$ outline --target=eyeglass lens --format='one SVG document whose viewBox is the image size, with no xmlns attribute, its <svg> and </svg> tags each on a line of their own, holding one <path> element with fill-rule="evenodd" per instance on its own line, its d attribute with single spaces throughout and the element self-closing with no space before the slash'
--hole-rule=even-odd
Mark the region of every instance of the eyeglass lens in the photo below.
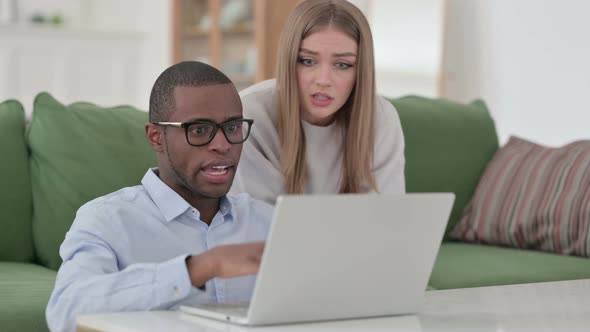
<svg viewBox="0 0 590 332">
<path fill-rule="evenodd" d="M 190 144 L 197 145 L 207 144 L 212 139 L 218 128 L 215 124 L 203 122 L 204 123 L 193 123 L 187 127 L 187 136 Z M 250 130 L 248 121 L 242 120 L 234 120 L 220 125 L 226 138 L 231 144 L 238 144 L 244 142 L 248 135 Z"/>
</svg>

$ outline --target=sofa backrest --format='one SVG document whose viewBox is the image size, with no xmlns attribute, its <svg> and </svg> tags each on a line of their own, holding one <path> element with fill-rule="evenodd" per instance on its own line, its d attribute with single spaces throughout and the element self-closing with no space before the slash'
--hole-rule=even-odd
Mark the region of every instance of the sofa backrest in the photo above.
<svg viewBox="0 0 590 332">
<path fill-rule="evenodd" d="M 128 106 L 109 108 L 103 108 L 87 103 L 76 103 L 65 107 L 45 92 L 35 98 L 31 123 L 27 131 L 28 144 L 31 152 L 30 159 L 30 167 L 34 208 L 33 219 L 33 233 L 36 256 L 40 264 L 56 270 L 61 263 L 59 248 L 75 217 L 75 213 L 80 206 L 95 198 L 128 186 L 138 185 L 148 168 L 158 166 L 155 154 L 147 142 L 144 126 L 148 119 L 147 113 Z"/>
<path fill-rule="evenodd" d="M 0 154 L 1 158 L 0 165 L 0 261 L 18 261 L 29 262 L 33 260 L 33 245 L 31 225 L 32 205 L 30 175 L 29 177 L 28 155 L 25 140 L 25 114 L 22 106 L 18 101 L 10 100 L 0 104 Z"/>
<path fill-rule="evenodd" d="M 147 120 L 147 113 L 128 106 L 103 108 L 85 102 L 64 106 L 45 92 L 35 98 L 32 122 L 26 133 L 30 154 L 27 167 L 26 148 L 23 140 L 24 114 L 19 103 L 2 104 L 7 111 L 0 111 L 0 138 L 14 130 L 15 139 L 0 140 L 1 149 L 11 149 L 14 163 L 0 163 L 2 181 L 11 181 L 12 191 L 0 189 L 1 204 L 9 204 L 11 209 L 0 209 L 0 221 L 6 229 L 14 229 L 14 235 L 0 231 L 0 258 L 13 256 L 13 260 L 31 260 L 34 252 L 39 263 L 56 270 L 61 263 L 59 247 L 80 206 L 93 199 L 127 186 L 138 185 L 147 168 L 157 166 L 155 155 L 146 141 L 143 127 Z M 470 104 L 461 104 L 449 101 L 409 96 L 391 100 L 399 113 L 406 142 L 406 188 L 408 192 L 455 192 L 456 200 L 447 228 L 447 232 L 456 224 L 473 193 L 484 168 L 499 146 L 494 124 L 483 101 L 476 101 Z M 19 217 L 26 220 L 16 228 L 9 219 Z M 31 187 L 34 206 L 32 221 L 33 247 L 31 240 Z M 3 117 L 17 123 L 9 127 Z M 4 174 L 19 174 L 4 180 Z M 30 180 L 27 175 L 30 168 Z"/>
<path fill-rule="evenodd" d="M 493 119 L 482 101 L 475 101 L 469 104 L 462 104 L 442 99 L 433 99 L 414 96 L 408 96 L 391 100 L 399 114 L 405 137 L 406 175 L 406 192 L 454 192 L 456 196 L 454 206 L 447 227 L 447 235 L 459 220 L 464 209 L 470 200 L 486 165 L 498 148 L 498 140 Z"/>
</svg>

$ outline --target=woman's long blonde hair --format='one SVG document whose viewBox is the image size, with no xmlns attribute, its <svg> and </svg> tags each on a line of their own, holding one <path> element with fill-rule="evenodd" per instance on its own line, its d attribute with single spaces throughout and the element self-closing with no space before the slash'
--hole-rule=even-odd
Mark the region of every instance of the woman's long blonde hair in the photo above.
<svg viewBox="0 0 590 332">
<path fill-rule="evenodd" d="M 373 165 L 375 138 L 375 81 L 374 58 L 372 37 L 368 22 L 360 10 L 346 0 L 307 0 L 299 4 L 290 15 L 281 34 L 277 56 L 277 95 L 275 107 L 278 113 L 277 124 L 281 149 L 280 162 L 288 193 L 303 193 L 306 179 L 306 144 L 301 121 L 299 95 L 296 66 L 302 40 L 313 33 L 329 26 L 341 30 L 356 41 L 358 46 L 356 70 L 356 83 L 346 103 L 337 113 L 336 121 L 343 129 L 343 166 L 339 193 L 353 193 L 377 189 L 373 172 Z"/>
</svg>

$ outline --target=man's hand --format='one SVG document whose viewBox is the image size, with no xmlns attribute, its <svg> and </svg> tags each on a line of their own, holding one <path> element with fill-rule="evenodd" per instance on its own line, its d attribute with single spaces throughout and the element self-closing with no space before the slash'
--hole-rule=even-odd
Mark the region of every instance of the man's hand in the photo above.
<svg viewBox="0 0 590 332">
<path fill-rule="evenodd" d="M 264 242 L 229 245 L 216 247 L 199 255 L 191 256 L 187 259 L 187 267 L 192 285 L 197 286 L 202 286 L 209 280 L 215 278 L 229 278 L 255 274 L 258 272 L 262 255 L 264 248 Z"/>
</svg>

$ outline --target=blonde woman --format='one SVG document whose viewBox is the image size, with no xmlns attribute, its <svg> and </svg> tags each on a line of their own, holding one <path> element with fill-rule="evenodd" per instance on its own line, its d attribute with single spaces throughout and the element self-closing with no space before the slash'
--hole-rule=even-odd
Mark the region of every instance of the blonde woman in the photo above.
<svg viewBox="0 0 590 332">
<path fill-rule="evenodd" d="M 250 138 L 246 143 L 232 192 L 244 191 L 273 205 L 279 194 L 365 193 L 372 192 L 405 193 L 404 168 L 404 137 L 397 112 L 387 100 L 376 95 L 372 37 L 367 20 L 358 8 L 344 0 L 307 0 L 299 4 L 290 15 L 281 34 L 277 58 L 277 79 L 259 83 L 240 92 L 245 117 L 255 119 Z"/>
</svg>

